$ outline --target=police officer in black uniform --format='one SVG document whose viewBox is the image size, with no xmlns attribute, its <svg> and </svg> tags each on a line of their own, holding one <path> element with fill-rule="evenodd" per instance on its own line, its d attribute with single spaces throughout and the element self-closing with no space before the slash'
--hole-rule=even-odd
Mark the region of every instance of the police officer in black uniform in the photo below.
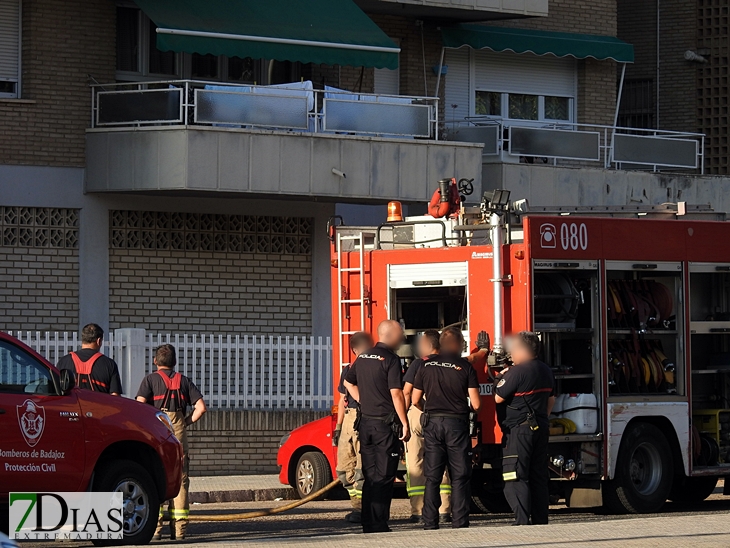
<svg viewBox="0 0 730 548">
<path fill-rule="evenodd" d="M 452 528 L 469 527 L 471 460 L 471 442 L 469 432 L 469 412 L 480 408 L 479 386 L 476 372 L 469 362 L 461 358 L 459 350 L 463 347 L 463 336 L 459 330 L 445 330 L 440 337 L 441 355 L 428 357 L 415 375 L 413 393 L 413 404 L 419 406 L 424 396 L 426 400 L 422 420 L 425 446 L 424 467 L 426 482 L 423 511 L 424 529 L 439 529 L 440 486 L 445 468 L 448 468 L 452 489 Z"/>
<path fill-rule="evenodd" d="M 344 383 L 347 390 L 361 405 L 361 417 L 358 428 L 364 481 L 362 497 L 362 514 L 361 519 L 364 533 L 391 531 L 388 526 L 393 485 L 399 462 L 403 441 L 407 441 L 410 436 L 402 387 L 402 370 L 400 358 L 394 353 L 403 343 L 403 329 L 396 320 L 384 320 L 378 327 L 378 342 L 374 348 L 359 355 L 346 374 Z"/>
<path fill-rule="evenodd" d="M 505 495 L 515 515 L 515 525 L 548 524 L 549 490 L 548 451 L 549 425 L 548 418 L 554 403 L 554 376 L 549 366 L 537 359 L 542 344 L 535 333 L 523 331 L 509 338 L 506 342 L 513 366 L 503 371 L 496 379 L 495 396 L 498 417 L 503 434 L 503 476 L 505 483 Z"/>
</svg>

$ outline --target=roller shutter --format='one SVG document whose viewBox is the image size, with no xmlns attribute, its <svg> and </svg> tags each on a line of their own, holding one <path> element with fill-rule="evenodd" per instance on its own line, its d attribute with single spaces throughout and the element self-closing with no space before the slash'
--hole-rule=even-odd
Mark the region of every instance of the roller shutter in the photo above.
<svg viewBox="0 0 730 548">
<path fill-rule="evenodd" d="M 19 80 L 20 31 L 20 0 L 0 0 L 0 82 L 11 82 L 15 83 L 12 93 L 2 92 L 7 89 L 4 85 L 0 85 L 0 96 L 17 96 L 17 84 Z"/>
</svg>

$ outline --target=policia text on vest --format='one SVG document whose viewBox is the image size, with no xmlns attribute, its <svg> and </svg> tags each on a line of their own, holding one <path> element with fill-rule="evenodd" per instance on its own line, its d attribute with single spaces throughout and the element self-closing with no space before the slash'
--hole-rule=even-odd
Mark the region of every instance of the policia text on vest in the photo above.
<svg viewBox="0 0 730 548">
<path fill-rule="evenodd" d="M 172 424 L 174 433 L 183 446 L 183 460 L 182 483 L 178 495 L 169 502 L 170 520 L 170 537 L 174 540 L 184 540 L 189 516 L 189 479 L 188 475 L 189 465 L 188 439 L 186 427 L 200 419 L 207 410 L 202 395 L 199 390 L 189 378 L 175 371 L 176 359 L 175 349 L 172 345 L 166 344 L 156 348 L 154 362 L 157 367 L 157 371 L 145 377 L 140 386 L 136 399 L 141 402 L 150 404 L 167 414 Z M 163 508 L 161 506 L 157 529 L 154 536 L 155 540 L 161 540 L 163 525 Z M 193 407 L 193 414 L 187 415 L 188 405 Z"/>
</svg>

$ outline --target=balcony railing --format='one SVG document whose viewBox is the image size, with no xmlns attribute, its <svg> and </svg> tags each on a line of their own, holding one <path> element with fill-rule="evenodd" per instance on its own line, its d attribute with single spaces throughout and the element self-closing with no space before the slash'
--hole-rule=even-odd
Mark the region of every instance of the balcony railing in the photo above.
<svg viewBox="0 0 730 548">
<path fill-rule="evenodd" d="M 704 134 L 562 122 L 551 123 L 508 120 L 480 117 L 471 117 L 464 122 L 449 128 L 446 138 L 450 140 L 484 143 L 483 156 L 486 160 L 519 161 L 551 163 L 555 165 L 599 165 L 608 169 L 644 169 L 658 171 L 664 168 L 686 169 L 704 173 Z"/>
<path fill-rule="evenodd" d="M 96 84 L 92 86 L 92 128 L 159 126 L 210 126 L 226 128 L 249 128 L 282 130 L 292 132 L 411 138 L 438 139 L 438 99 L 432 97 L 384 95 L 352 92 L 328 87 L 324 90 L 314 90 L 311 82 L 300 82 L 275 86 L 239 85 L 187 80 L 174 81 L 113 84 Z"/>
</svg>

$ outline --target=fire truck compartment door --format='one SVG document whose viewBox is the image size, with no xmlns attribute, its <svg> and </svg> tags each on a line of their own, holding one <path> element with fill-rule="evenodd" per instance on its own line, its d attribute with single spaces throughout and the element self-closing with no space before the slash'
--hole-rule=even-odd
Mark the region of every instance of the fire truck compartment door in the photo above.
<svg viewBox="0 0 730 548">
<path fill-rule="evenodd" d="M 433 287 L 466 286 L 468 277 L 468 262 L 454 262 L 452 263 L 431 263 L 417 264 L 389 265 L 389 288 L 398 289 L 424 287 Z"/>
</svg>

